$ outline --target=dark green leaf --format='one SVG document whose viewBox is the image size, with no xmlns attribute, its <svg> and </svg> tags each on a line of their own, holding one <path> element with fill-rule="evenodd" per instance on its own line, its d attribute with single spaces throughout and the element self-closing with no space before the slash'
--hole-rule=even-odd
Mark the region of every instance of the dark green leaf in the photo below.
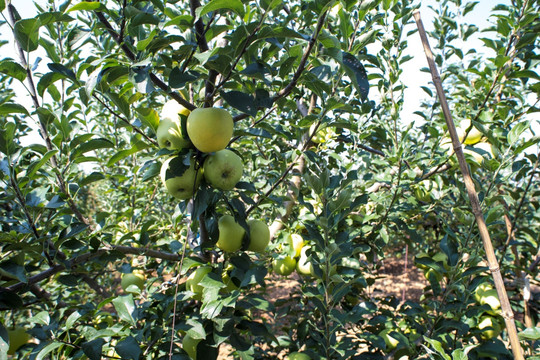
<svg viewBox="0 0 540 360">
<path fill-rule="evenodd" d="M 129 335 L 127 338 L 119 342 L 115 347 L 116 352 L 123 358 L 121 359 L 127 359 L 138 360 L 141 354 L 141 350 L 139 345 L 135 338 Z"/>
<path fill-rule="evenodd" d="M 27 74 L 25 69 L 18 63 L 14 61 L 9 59 L 5 59 L 5 60 L 0 61 L 0 72 L 5 74 L 18 80 L 22 82 L 26 79 Z"/>
<path fill-rule="evenodd" d="M 40 23 L 38 19 L 23 19 L 16 22 L 14 28 L 14 32 L 15 38 L 24 51 L 31 52 L 38 48 Z"/>
<path fill-rule="evenodd" d="M 257 106 L 256 108 L 255 100 L 253 96 L 239 91 L 231 91 L 226 93 L 224 92 L 221 93 L 222 98 L 231 106 L 243 112 L 252 116 L 255 116 L 257 112 Z"/>
<path fill-rule="evenodd" d="M 172 88 L 183 88 L 186 84 L 194 81 L 200 78 L 200 73 L 193 71 L 189 71 L 182 73 L 178 67 L 174 67 L 170 74 L 169 81 L 169 86 Z"/>
<path fill-rule="evenodd" d="M 358 59 L 356 59 L 353 55 L 349 53 L 343 52 L 343 68 L 347 74 L 352 80 L 353 84 L 363 100 L 367 99 L 369 92 L 369 84 L 367 74 L 363 66 Z"/>
<path fill-rule="evenodd" d="M 5 103 L 0 105 L 0 115 L 3 115 L 17 113 L 23 113 L 21 114 L 29 115 L 28 110 L 27 112 L 26 108 L 21 105 L 12 103 Z"/>
<path fill-rule="evenodd" d="M 56 72 L 51 72 L 43 75 L 39 81 L 37 87 L 38 94 L 42 97 L 45 91 L 45 90 L 55 82 L 58 80 L 66 78 L 67 77 L 63 74 Z"/>
<path fill-rule="evenodd" d="M 30 178 L 33 178 L 37 171 L 46 163 L 57 153 L 58 153 L 58 150 L 51 150 L 46 153 L 40 160 L 31 164 L 27 172 L 27 176 Z"/>
<path fill-rule="evenodd" d="M 74 83 L 78 83 L 78 81 L 74 72 L 63 65 L 58 63 L 49 63 L 48 66 L 49 68 L 52 72 L 61 74 L 73 81 Z"/>
<path fill-rule="evenodd" d="M 87 152 L 99 149 L 108 148 L 114 148 L 115 145 L 110 140 L 103 138 L 95 138 L 97 139 L 92 139 L 86 142 L 81 144 L 76 150 L 76 154 L 83 154 Z"/>
<path fill-rule="evenodd" d="M 100 360 L 102 355 L 102 348 L 105 343 L 105 340 L 101 338 L 98 338 L 91 341 L 82 343 L 81 346 L 85 355 L 87 355 L 90 360 Z"/>
</svg>

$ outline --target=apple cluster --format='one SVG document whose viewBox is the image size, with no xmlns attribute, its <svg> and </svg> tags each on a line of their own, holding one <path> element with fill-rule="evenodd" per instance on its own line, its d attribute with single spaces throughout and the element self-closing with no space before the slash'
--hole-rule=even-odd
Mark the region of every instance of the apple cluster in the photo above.
<svg viewBox="0 0 540 360">
<path fill-rule="evenodd" d="M 180 200 L 186 200 L 192 197 L 199 187 L 203 177 L 207 183 L 213 187 L 224 191 L 233 189 L 240 179 L 243 172 L 243 163 L 241 158 L 233 151 L 226 148 L 233 134 L 234 122 L 229 112 L 220 108 L 200 108 L 190 111 L 172 99 L 164 105 L 157 131 L 158 146 L 169 150 L 178 151 L 194 147 L 203 154 L 202 168 L 198 163 L 195 156 L 181 152 L 167 159 L 161 167 L 161 179 L 169 194 Z M 247 250 L 258 252 L 263 252 L 270 241 L 270 233 L 267 225 L 259 220 L 248 220 L 246 228 L 237 223 L 232 215 L 224 215 L 218 220 L 219 238 L 216 244 L 218 248 L 226 252 L 234 252 L 241 249 L 243 240 L 246 234 L 246 229 L 249 228 L 249 243 Z"/>
<path fill-rule="evenodd" d="M 494 154 L 491 144 L 485 141 L 486 139 L 480 131 L 476 127 L 471 126 L 471 122 L 467 120 L 458 127 L 456 129 L 458 137 L 461 143 L 468 147 L 463 149 L 463 153 L 471 164 L 471 168 L 473 169 L 485 162 L 486 156 L 493 158 Z M 446 149 L 450 157 L 454 154 L 454 150 L 452 146 L 452 141 L 448 138 L 444 138 L 441 144 L 441 148 Z M 467 129 L 470 129 L 467 135 Z"/>
<path fill-rule="evenodd" d="M 272 264 L 274 272 L 277 274 L 285 276 L 290 275 L 295 270 L 301 275 L 310 276 L 314 276 L 314 271 L 312 263 L 310 262 L 306 251 L 309 250 L 310 246 L 306 245 L 301 235 L 297 234 L 290 234 L 287 239 L 288 245 L 290 250 L 288 254 L 274 259 Z"/>
</svg>

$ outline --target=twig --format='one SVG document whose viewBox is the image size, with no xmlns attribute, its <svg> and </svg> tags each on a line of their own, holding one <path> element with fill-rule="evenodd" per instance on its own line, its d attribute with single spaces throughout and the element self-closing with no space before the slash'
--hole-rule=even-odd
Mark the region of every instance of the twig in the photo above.
<svg viewBox="0 0 540 360">
<path fill-rule="evenodd" d="M 95 11 L 96 16 L 105 28 L 106 30 L 113 38 L 121 48 L 126 56 L 132 61 L 136 61 L 136 56 L 126 43 L 125 44 L 119 34 L 118 35 L 112 26 L 105 17 L 104 14 L 98 11 Z M 170 89 L 167 84 L 166 84 L 152 72 L 149 72 L 149 76 L 152 82 L 158 87 L 165 92 L 172 98 L 180 104 L 190 110 L 193 110 L 197 107 L 191 103 L 183 98 L 180 94 Z"/>
<path fill-rule="evenodd" d="M 515 359 L 522 360 L 523 356 L 512 311 L 504 285 L 504 283 L 485 221 L 478 197 L 463 151 L 446 98 L 441 81 L 421 18 L 419 10 L 415 10 L 413 14 L 417 25 L 432 76 L 433 81 L 438 95 L 452 142 L 460 167 L 468 194 L 472 209 L 485 250 L 490 270 L 494 280 L 498 296 L 501 302 L 502 312 L 507 328 L 513 354 Z"/>
</svg>

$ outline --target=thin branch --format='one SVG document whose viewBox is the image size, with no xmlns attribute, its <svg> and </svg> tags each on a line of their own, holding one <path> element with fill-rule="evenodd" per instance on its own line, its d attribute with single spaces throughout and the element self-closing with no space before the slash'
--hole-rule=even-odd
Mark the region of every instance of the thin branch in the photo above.
<svg viewBox="0 0 540 360">
<path fill-rule="evenodd" d="M 147 141 L 151 142 L 154 146 L 158 145 L 156 141 L 144 133 L 141 129 L 136 126 L 132 124 L 125 118 L 116 112 L 105 102 L 101 99 L 100 99 L 94 92 L 93 97 L 112 114 L 117 118 L 128 125 L 133 128 L 133 130 L 144 137 Z"/>
<path fill-rule="evenodd" d="M 104 14 L 98 11 L 94 11 L 99 20 L 104 26 L 106 30 L 113 38 L 121 48 L 126 56 L 132 61 L 136 61 L 136 56 L 126 43 L 125 44 L 119 34 L 118 35 L 112 26 L 105 17 Z M 149 72 L 149 76 L 154 85 L 155 85 L 163 91 L 180 104 L 190 110 L 196 109 L 196 106 L 191 103 L 183 98 L 179 93 L 173 91 L 159 78 L 152 72 Z"/>
</svg>

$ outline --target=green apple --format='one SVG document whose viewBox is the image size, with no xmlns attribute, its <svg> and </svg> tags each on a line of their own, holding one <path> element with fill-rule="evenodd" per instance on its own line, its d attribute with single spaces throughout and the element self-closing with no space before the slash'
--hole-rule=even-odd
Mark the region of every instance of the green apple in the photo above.
<svg viewBox="0 0 540 360">
<path fill-rule="evenodd" d="M 8 329 L 8 337 L 9 347 L 7 353 L 9 355 L 14 355 L 17 350 L 24 345 L 28 343 L 30 336 L 23 327 L 18 326 L 12 329 Z"/>
<path fill-rule="evenodd" d="M 435 188 L 436 190 L 436 183 L 433 181 L 426 179 L 419 182 L 419 183 L 414 186 L 414 196 L 415 196 L 417 200 L 428 203 L 429 202 L 431 202 L 432 198 L 431 193 Z"/>
<path fill-rule="evenodd" d="M 314 275 L 314 271 L 312 263 L 309 261 L 306 252 L 309 248 L 308 246 L 301 248 L 301 252 L 300 256 L 296 265 L 296 269 L 299 274 L 304 275 L 308 275 L 312 276 Z"/>
<path fill-rule="evenodd" d="M 264 222 L 260 220 L 252 219 L 247 222 L 249 227 L 250 241 L 248 248 L 248 250 L 261 253 L 264 252 L 270 241 L 270 231 L 268 225 Z"/>
<path fill-rule="evenodd" d="M 429 280 L 430 276 L 433 275 L 437 281 L 441 281 L 443 277 L 443 275 L 439 272 L 432 268 L 429 268 L 424 270 L 424 275 L 427 280 Z"/>
<path fill-rule="evenodd" d="M 197 300 L 201 300 L 204 287 L 200 283 L 206 275 L 212 271 L 212 268 L 209 266 L 199 266 L 194 272 L 190 274 L 186 281 L 186 289 L 194 293 L 193 298 Z"/>
<path fill-rule="evenodd" d="M 321 144 L 330 141 L 335 136 L 335 132 L 332 128 L 328 127 L 322 127 L 325 125 L 320 125 L 318 128 L 316 133 L 312 136 L 311 141 L 316 144 Z M 314 132 L 316 124 L 317 123 L 315 123 L 310 126 L 309 131 L 310 136 Z"/>
<path fill-rule="evenodd" d="M 296 266 L 296 260 L 293 258 L 287 255 L 287 256 L 280 258 L 274 259 L 272 263 L 273 269 L 275 273 L 281 275 L 286 276 L 291 274 L 294 270 Z"/>
<path fill-rule="evenodd" d="M 487 315 L 480 317 L 478 325 L 478 329 L 482 330 L 481 337 L 482 339 L 487 340 L 491 339 L 498 336 L 501 333 L 502 329 L 501 325 L 498 320 L 494 317 Z"/>
<path fill-rule="evenodd" d="M 471 126 L 471 122 L 467 120 L 459 127 L 456 130 L 458 134 L 459 140 L 464 144 L 470 145 L 478 143 L 481 139 L 483 135 L 480 131 L 473 126 L 469 132 L 467 136 L 467 138 L 465 138 L 466 130 Z"/>
<path fill-rule="evenodd" d="M 234 252 L 240 249 L 242 245 L 242 241 L 245 235 L 245 229 L 235 221 L 234 217 L 230 215 L 223 215 L 218 222 L 219 237 L 216 246 L 225 252 Z"/>
<path fill-rule="evenodd" d="M 474 299 L 475 297 L 476 302 L 480 303 L 482 298 L 484 297 L 486 291 L 491 290 L 493 290 L 493 285 L 489 282 L 483 282 L 477 286 L 474 292 Z"/>
<path fill-rule="evenodd" d="M 191 143 L 187 137 L 183 135 L 180 114 L 187 117 L 190 113 L 189 110 L 178 103 L 174 100 L 169 100 L 163 107 L 160 116 L 160 121 L 156 133 L 159 148 L 165 148 L 171 150 L 176 150 L 189 147 Z"/>
<path fill-rule="evenodd" d="M 287 239 L 287 241 L 291 250 L 291 255 L 296 258 L 300 256 L 301 254 L 302 249 L 304 245 L 304 241 L 301 235 L 297 234 L 290 234 Z"/>
<path fill-rule="evenodd" d="M 187 133 L 194 146 L 199 150 L 207 153 L 222 150 L 227 146 L 233 133 L 234 122 L 230 113 L 226 110 L 218 108 L 199 108 L 191 112 L 187 120 Z"/>
<path fill-rule="evenodd" d="M 208 156 L 204 162 L 203 171 L 205 179 L 214 187 L 223 190 L 232 190 L 242 176 L 243 170 L 243 163 L 241 158 L 235 152 L 225 149 L 216 152 Z"/>
<path fill-rule="evenodd" d="M 300 352 L 293 352 L 289 354 L 287 358 L 289 360 L 311 360 L 311 357 L 308 355 L 304 353 Z"/>
<path fill-rule="evenodd" d="M 382 337 L 386 345 L 386 349 L 388 350 L 392 350 L 396 348 L 399 343 L 400 342 L 389 334 L 392 330 L 390 329 L 383 329 L 379 334 L 380 337 Z"/>
<path fill-rule="evenodd" d="M 182 347 L 185 352 L 186 352 L 191 359 L 197 359 L 197 347 L 198 345 L 202 339 L 195 339 L 188 334 L 186 334 L 183 339 L 182 342 Z"/>
<path fill-rule="evenodd" d="M 223 289 L 229 292 L 231 292 L 240 288 L 235 284 L 230 276 L 230 274 L 234 268 L 233 264 L 228 264 L 226 268 L 223 270 L 222 277 L 222 282 L 227 286 Z"/>
<path fill-rule="evenodd" d="M 490 306 L 492 310 L 496 311 L 496 310 L 500 309 L 501 305 L 496 289 L 488 289 L 483 292 L 480 297 L 479 301 L 480 305 L 486 305 L 486 304 Z"/>
<path fill-rule="evenodd" d="M 138 273 L 127 273 L 122 275 L 121 282 L 121 286 L 124 291 L 128 293 L 137 293 L 137 292 L 134 288 L 130 289 L 131 286 L 135 286 L 140 290 L 142 291 L 144 287 L 145 282 L 145 278 L 144 274 Z"/>
<path fill-rule="evenodd" d="M 194 157 L 189 159 L 189 166 L 185 163 L 186 158 L 179 156 L 175 156 L 166 160 L 161 167 L 160 177 L 163 184 L 171 195 L 180 200 L 185 200 L 192 197 L 199 186 L 202 179 L 202 169 L 196 170 Z"/>
</svg>

